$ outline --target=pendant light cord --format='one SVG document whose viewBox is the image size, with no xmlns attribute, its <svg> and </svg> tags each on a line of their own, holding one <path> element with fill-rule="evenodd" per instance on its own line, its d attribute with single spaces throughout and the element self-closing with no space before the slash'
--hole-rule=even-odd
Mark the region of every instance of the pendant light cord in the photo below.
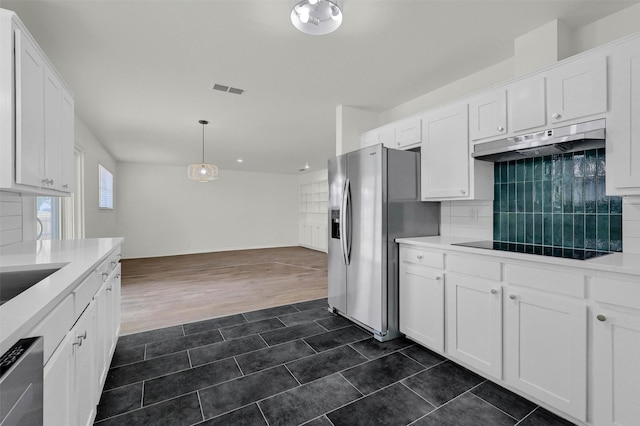
<svg viewBox="0 0 640 426">
<path fill-rule="evenodd" d="M 202 164 L 204 164 L 204 154 L 205 156 L 204 149 L 204 131 L 205 123 L 202 123 Z"/>
</svg>

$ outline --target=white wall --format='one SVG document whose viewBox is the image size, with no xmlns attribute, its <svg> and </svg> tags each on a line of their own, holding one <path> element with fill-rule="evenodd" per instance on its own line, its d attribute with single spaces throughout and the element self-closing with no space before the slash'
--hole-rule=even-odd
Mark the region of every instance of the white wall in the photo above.
<svg viewBox="0 0 640 426">
<path fill-rule="evenodd" d="M 298 176 L 221 170 L 218 180 L 206 183 L 192 181 L 187 178 L 186 166 L 166 166 L 145 164 L 119 163 L 116 190 L 117 227 L 119 234 L 124 237 L 123 256 L 128 258 L 147 257 L 218 251 L 297 245 L 298 221 Z"/>
<path fill-rule="evenodd" d="M 75 120 L 75 144 L 84 154 L 84 184 L 85 238 L 110 237 L 122 236 L 117 227 L 117 217 L 118 207 L 116 203 L 116 210 L 102 210 L 98 208 L 98 164 L 101 164 L 113 173 L 116 186 L 119 178 L 116 161 L 113 157 L 80 119 L 76 115 Z"/>
<path fill-rule="evenodd" d="M 378 127 L 378 114 L 373 112 L 349 106 L 340 105 L 336 107 L 336 155 L 339 155 L 356 150 L 360 148 L 360 134 L 374 128 Z"/>
</svg>

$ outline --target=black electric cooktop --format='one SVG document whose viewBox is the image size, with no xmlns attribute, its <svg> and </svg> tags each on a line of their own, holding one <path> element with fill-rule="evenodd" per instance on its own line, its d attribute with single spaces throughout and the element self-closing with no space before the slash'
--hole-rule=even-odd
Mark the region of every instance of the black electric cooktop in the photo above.
<svg viewBox="0 0 640 426">
<path fill-rule="evenodd" d="M 456 243 L 451 245 L 471 247 L 492 250 L 505 251 L 540 255 L 580 260 L 584 260 L 609 254 L 611 252 L 579 249 L 572 249 L 532 244 L 510 243 L 486 240 L 484 241 L 478 241 L 463 243 Z"/>
</svg>

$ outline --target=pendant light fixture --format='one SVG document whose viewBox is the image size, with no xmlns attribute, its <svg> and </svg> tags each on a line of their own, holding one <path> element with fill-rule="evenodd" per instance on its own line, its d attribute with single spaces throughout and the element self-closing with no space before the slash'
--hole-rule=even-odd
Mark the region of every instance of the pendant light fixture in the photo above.
<svg viewBox="0 0 640 426">
<path fill-rule="evenodd" d="M 214 165 L 205 163 L 204 158 L 204 126 L 208 124 L 208 121 L 204 120 L 199 120 L 199 123 L 202 124 L 202 163 L 196 164 L 190 164 L 188 167 L 188 178 L 194 180 L 201 182 L 208 182 L 214 180 L 218 178 L 218 168 Z"/>
<path fill-rule="evenodd" d="M 342 24 L 342 10 L 343 4 L 342 0 L 291 0 L 291 20 L 294 26 L 299 30 L 305 33 L 313 35 L 324 35 L 334 31 Z"/>
</svg>

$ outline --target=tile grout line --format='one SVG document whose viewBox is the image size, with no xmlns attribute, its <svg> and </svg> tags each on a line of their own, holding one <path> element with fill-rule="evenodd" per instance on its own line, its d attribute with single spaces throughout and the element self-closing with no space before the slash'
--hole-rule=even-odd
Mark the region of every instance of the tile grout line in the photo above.
<svg viewBox="0 0 640 426">
<path fill-rule="evenodd" d="M 517 422 L 514 426 L 520 425 L 523 422 L 535 412 L 541 406 L 536 406 L 536 408 L 535 408 L 524 417 L 521 420 L 517 421 Z"/>
<path fill-rule="evenodd" d="M 286 364 L 287 363 L 281 365 L 285 366 L 284 367 L 294 379 L 295 379 L 299 386 L 302 386 L 302 384 L 295 375 L 296 374 L 293 374 Z"/>
<path fill-rule="evenodd" d="M 245 377 L 246 376 L 243 371 L 238 362 L 237 361 L 236 356 L 233 356 L 234 362 L 235 360 L 236 365 L 240 371 L 242 375 L 242 377 Z"/>
<path fill-rule="evenodd" d="M 271 425 L 270 424 L 259 403 L 258 402 L 260 401 L 255 401 L 257 402 L 254 402 L 258 408 L 261 414 L 267 425 L 267 426 Z"/>
<path fill-rule="evenodd" d="M 428 413 L 424 414 L 427 415 L 431 412 L 435 411 L 437 408 L 435 404 L 423 396 L 419 394 L 413 389 L 406 385 L 403 381 L 407 379 L 402 379 L 404 380 L 399 381 L 400 384 L 413 393 L 432 406 L 435 408 Z"/>
<path fill-rule="evenodd" d="M 488 380 L 484 379 L 483 381 L 452 398 L 439 406 L 436 407 L 436 409 L 415 420 L 414 422 L 410 423 L 410 425 L 412 425 L 419 420 L 420 420 L 430 415 L 436 411 L 439 410 L 448 405 L 452 402 L 460 398 L 464 395 L 471 392 L 474 388 L 475 389 Z"/>
<path fill-rule="evenodd" d="M 471 396 L 472 395 L 480 400 L 485 403 L 489 405 L 494 408 L 503 413 L 512 419 L 517 422 L 519 422 L 519 420 L 502 409 L 487 401 L 481 397 L 471 392 Z"/>
<path fill-rule="evenodd" d="M 196 393 L 198 400 L 200 411 L 202 418 L 203 423 L 206 419 L 204 415 L 204 413 L 199 391 L 196 391 Z"/>
</svg>

